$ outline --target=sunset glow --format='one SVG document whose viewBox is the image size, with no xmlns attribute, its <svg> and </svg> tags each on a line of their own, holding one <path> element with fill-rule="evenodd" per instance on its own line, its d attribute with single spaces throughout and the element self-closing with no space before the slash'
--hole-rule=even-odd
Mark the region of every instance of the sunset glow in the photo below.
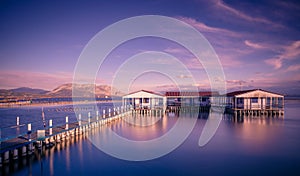
<svg viewBox="0 0 300 176">
<path fill-rule="evenodd" d="M 286 94 L 299 94 L 300 86 L 300 32 L 298 22 L 300 5 L 295 1 L 284 2 L 276 1 L 265 1 L 261 2 L 243 1 L 230 2 L 218 0 L 210 1 L 186 1 L 161 0 L 157 1 L 119 1 L 113 2 L 90 1 L 85 3 L 53 1 L 42 2 L 38 1 L 26 1 L 22 2 L 12 1 L 1 2 L 0 9 L 0 19 L 1 23 L 0 34 L 0 57 L 1 61 L 0 68 L 0 89 L 7 89 L 21 87 L 41 88 L 47 90 L 51 90 L 62 84 L 72 82 L 74 68 L 81 53 L 87 43 L 98 32 L 107 26 L 120 20 L 130 17 L 149 14 L 169 16 L 180 20 L 191 25 L 204 35 L 215 50 L 223 66 L 228 90 L 233 90 L 261 88 Z M 191 70 L 193 75 L 197 75 L 197 86 L 204 90 L 210 88 L 208 78 L 201 64 L 195 61 L 195 57 L 184 48 L 174 43 L 162 39 L 148 37 L 150 38 L 137 39 L 124 43 L 109 55 L 100 70 L 95 84 L 111 85 L 114 73 L 125 60 L 133 55 L 143 51 L 161 51 L 175 56 Z M 133 87 L 139 89 L 146 87 L 159 91 L 164 87 L 172 86 L 158 75 L 149 73 L 150 75 L 145 74 L 144 78 L 155 80 L 156 86 L 141 77 Z M 184 79 L 191 76 L 178 73 L 178 77 Z M 171 64 L 166 63 L 166 67 L 172 67 Z"/>
</svg>

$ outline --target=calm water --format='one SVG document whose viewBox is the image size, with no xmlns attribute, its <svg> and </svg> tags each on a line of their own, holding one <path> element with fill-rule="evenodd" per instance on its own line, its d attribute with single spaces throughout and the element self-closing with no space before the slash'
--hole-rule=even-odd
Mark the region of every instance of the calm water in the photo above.
<svg viewBox="0 0 300 176">
<path fill-rule="evenodd" d="M 37 151 L 35 156 L 23 158 L 17 162 L 8 166 L 2 168 L 2 174 L 9 173 L 16 175 L 98 175 L 216 175 L 300 175 L 300 100 L 288 100 L 286 102 L 284 118 L 254 118 L 246 117 L 237 121 L 233 118 L 229 116 L 225 116 L 211 141 L 203 147 L 198 147 L 198 141 L 202 130 L 205 124 L 208 114 L 200 114 L 194 129 L 185 142 L 172 152 L 162 157 L 153 160 L 138 162 L 117 159 L 97 149 L 90 141 L 88 137 L 96 136 L 103 132 L 103 128 L 99 128 L 92 130 L 86 135 L 77 137 L 59 144 L 55 147 L 44 150 L 40 155 Z M 133 126 L 123 121 L 119 121 L 110 125 L 111 128 L 120 135 L 127 138 L 137 140 L 149 140 L 160 136 L 168 132 L 178 119 L 173 113 L 157 121 L 157 118 L 152 118 L 154 125 L 150 126 Z M 7 126 L 14 125 L 16 116 L 20 116 L 21 121 L 25 122 L 32 120 L 32 116 L 40 118 L 41 107 L 30 107 L 32 108 L 0 109 L 1 121 L 1 126 L 4 132 Z M 70 106 L 52 107 L 44 108 L 46 118 L 56 117 L 58 123 L 63 121 L 65 116 L 67 115 L 76 120 Z M 142 123 L 141 117 L 134 118 Z M 188 113 L 185 118 L 191 118 Z M 108 103 L 101 106 L 110 106 Z"/>
</svg>

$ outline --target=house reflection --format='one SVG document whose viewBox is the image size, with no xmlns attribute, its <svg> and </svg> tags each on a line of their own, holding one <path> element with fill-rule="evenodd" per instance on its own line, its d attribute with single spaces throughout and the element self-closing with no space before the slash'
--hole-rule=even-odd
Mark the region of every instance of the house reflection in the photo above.
<svg viewBox="0 0 300 176">
<path fill-rule="evenodd" d="M 61 141 L 61 142 L 50 148 L 43 148 L 40 152 L 36 151 L 34 155 L 22 157 L 21 159 L 15 161 L 11 164 L 2 166 L 2 175 L 7 175 L 22 170 L 27 170 L 28 175 L 33 175 L 32 168 L 40 168 L 41 172 L 38 175 L 52 175 L 57 172 L 55 166 L 56 160 L 63 161 L 67 171 L 72 167 L 72 155 L 77 155 L 81 166 L 84 162 L 84 155 L 93 151 L 91 142 L 85 142 L 89 136 L 95 136 L 101 134 L 98 139 L 104 144 L 108 139 L 109 141 L 107 132 L 103 125 L 98 128 L 89 129 L 89 132 L 81 135 L 77 135 Z M 216 133 L 222 133 L 224 130 L 231 131 L 229 138 L 233 139 L 238 138 L 243 140 L 237 140 L 237 145 L 241 145 L 245 152 L 258 152 L 263 150 L 267 142 L 272 142 L 272 140 L 276 140 L 277 134 L 282 132 L 282 128 L 277 127 L 284 125 L 284 116 L 271 117 L 264 115 L 266 116 L 252 116 L 240 115 L 224 114 L 222 117 L 222 124 Z M 210 118 L 210 112 L 203 112 L 199 113 L 190 111 L 179 111 L 177 112 L 171 112 L 164 114 L 161 116 L 145 116 L 141 115 L 129 116 L 122 120 L 116 121 L 107 125 L 110 129 L 119 135 L 128 139 L 140 141 L 153 139 L 161 136 L 165 134 L 175 125 L 179 118 L 183 118 L 190 119 L 198 117 L 198 121 L 205 121 Z"/>
<path fill-rule="evenodd" d="M 235 145 L 241 146 L 239 148 L 243 148 L 245 153 L 257 154 L 264 155 L 267 146 L 272 146 L 272 141 L 278 140 L 278 136 L 281 136 L 284 131 L 282 130 L 284 125 L 284 116 L 269 116 L 263 115 L 259 116 L 239 115 L 241 116 L 227 115 L 223 115 L 223 121 L 225 125 L 226 130 L 231 131 L 232 136 L 229 137 L 237 143 Z"/>
<path fill-rule="evenodd" d="M 272 116 L 264 114 L 257 116 L 258 115 L 254 115 L 236 114 L 224 114 L 223 116 L 223 120 L 232 122 L 241 123 L 256 123 L 264 125 L 265 124 L 272 124 L 274 121 L 278 122 L 278 121 L 274 119 L 284 119 L 284 115 Z"/>
</svg>

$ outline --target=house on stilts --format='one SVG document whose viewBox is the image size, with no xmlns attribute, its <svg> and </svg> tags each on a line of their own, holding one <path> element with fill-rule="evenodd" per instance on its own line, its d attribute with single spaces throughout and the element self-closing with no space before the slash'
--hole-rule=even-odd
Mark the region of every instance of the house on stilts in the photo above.
<svg viewBox="0 0 300 176">
<path fill-rule="evenodd" d="M 211 109 L 211 107 L 221 107 L 225 109 L 225 112 L 230 113 L 242 114 L 251 115 L 284 115 L 284 95 L 260 89 L 253 89 L 249 90 L 237 91 L 231 92 L 224 95 L 219 95 L 218 92 L 213 92 L 209 91 L 203 92 L 166 92 L 164 95 L 150 91 L 142 90 L 130 93 L 122 97 L 122 102 L 123 106 L 130 106 L 134 110 L 155 110 L 159 109 L 163 111 L 169 111 L 185 109 L 196 109 L 207 111 Z"/>
<path fill-rule="evenodd" d="M 251 90 L 237 91 L 228 93 L 225 95 L 215 97 L 211 97 L 211 99 L 212 105 L 217 106 L 221 106 L 225 107 L 226 111 L 227 112 L 241 114 L 247 114 L 258 115 L 262 114 L 269 115 L 282 115 L 284 112 L 284 95 L 264 90 L 260 89 L 253 89 Z"/>
</svg>

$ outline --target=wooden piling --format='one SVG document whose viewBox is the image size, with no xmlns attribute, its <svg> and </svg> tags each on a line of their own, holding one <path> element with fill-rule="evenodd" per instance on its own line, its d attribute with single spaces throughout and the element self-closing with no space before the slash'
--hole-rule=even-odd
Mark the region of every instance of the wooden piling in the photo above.
<svg viewBox="0 0 300 176">
<path fill-rule="evenodd" d="M 14 149 L 13 152 L 13 160 L 19 159 L 18 158 L 18 149 Z"/>
<path fill-rule="evenodd" d="M 4 161 L 2 162 L 6 163 L 9 163 L 9 151 L 5 151 L 7 152 L 4 152 L 4 159 L 3 157 Z"/>
<path fill-rule="evenodd" d="M 23 146 L 22 147 L 22 156 L 26 156 L 27 154 L 27 149 L 25 145 Z"/>
</svg>

